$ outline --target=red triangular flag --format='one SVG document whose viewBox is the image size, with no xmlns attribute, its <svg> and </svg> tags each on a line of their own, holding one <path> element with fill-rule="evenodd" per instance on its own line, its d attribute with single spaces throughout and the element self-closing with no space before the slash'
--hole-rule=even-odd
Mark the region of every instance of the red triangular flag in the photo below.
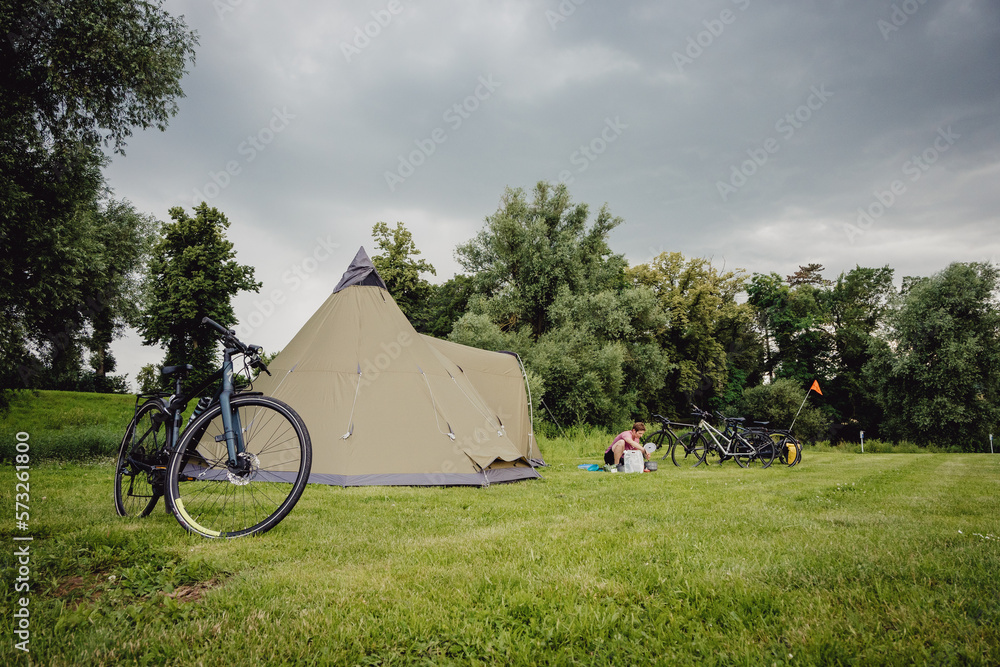
<svg viewBox="0 0 1000 667">
<path fill-rule="evenodd" d="M 811 387 L 810 386 L 810 391 L 814 391 L 820 395 L 823 395 L 817 380 L 814 380 Z"/>
</svg>

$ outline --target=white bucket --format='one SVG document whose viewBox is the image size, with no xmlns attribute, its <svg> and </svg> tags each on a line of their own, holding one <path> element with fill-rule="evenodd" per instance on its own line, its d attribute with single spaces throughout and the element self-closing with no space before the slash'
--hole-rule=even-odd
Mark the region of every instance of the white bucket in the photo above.
<svg viewBox="0 0 1000 667">
<path fill-rule="evenodd" d="M 624 472 L 629 473 L 639 473 L 643 472 L 644 466 L 644 458 L 642 452 L 635 450 L 628 450 L 623 453 Z"/>
</svg>

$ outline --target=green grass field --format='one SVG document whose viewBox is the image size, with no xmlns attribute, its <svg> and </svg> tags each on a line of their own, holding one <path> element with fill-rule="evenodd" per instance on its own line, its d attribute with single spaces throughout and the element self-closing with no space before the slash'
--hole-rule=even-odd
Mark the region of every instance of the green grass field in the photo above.
<svg viewBox="0 0 1000 667">
<path fill-rule="evenodd" d="M 0 469 L 3 557 L 4 650 L 21 661 L 41 665 L 111 664 L 388 664 L 1000 664 L 1000 456 L 943 454 L 854 454 L 807 447 L 799 467 L 746 471 L 730 462 L 714 469 L 677 469 L 667 463 L 656 473 L 630 475 L 580 471 L 576 465 L 598 461 L 605 435 L 581 430 L 539 443 L 549 464 L 543 479 L 486 488 L 350 488 L 309 486 L 295 511 L 273 531 L 255 538 L 220 542 L 189 536 L 162 509 L 144 520 L 122 520 L 113 514 L 111 460 L 37 462 L 31 459 L 29 530 L 14 530 L 15 471 L 7 460 Z M 15 535 L 30 535 L 30 592 L 16 592 Z M 30 654 L 16 650 L 11 617 L 26 594 L 30 613 Z"/>
<path fill-rule="evenodd" d="M 133 414 L 136 396 L 124 395 L 53 391 L 20 391 L 15 393 L 8 414 L 0 414 L 0 460 L 9 461 L 14 453 L 14 437 L 17 432 L 26 432 L 31 435 L 33 452 L 36 458 L 57 458 L 68 460 L 115 455 L 123 433 Z"/>
<path fill-rule="evenodd" d="M 120 520 L 112 512 L 110 463 L 37 465 L 31 469 L 30 660 L 36 664 L 568 664 L 1000 664 L 1000 500 L 1000 459 L 982 455 L 866 455 L 808 452 L 799 467 L 746 472 L 730 465 L 710 470 L 665 469 L 638 476 L 578 471 L 577 460 L 552 456 L 543 480 L 479 489 L 309 487 L 296 510 L 277 529 L 257 538 L 217 543 L 189 536 L 163 511 L 143 520 Z M 4 608 L 14 607 L 12 550 L 8 545 L 4 576 Z M 0 468 L 7 516 L 12 517 L 13 469 Z M 0 535 L 11 546 L 14 521 L 8 519 Z M 6 648 L 15 644 L 9 621 L 2 637 Z"/>
</svg>

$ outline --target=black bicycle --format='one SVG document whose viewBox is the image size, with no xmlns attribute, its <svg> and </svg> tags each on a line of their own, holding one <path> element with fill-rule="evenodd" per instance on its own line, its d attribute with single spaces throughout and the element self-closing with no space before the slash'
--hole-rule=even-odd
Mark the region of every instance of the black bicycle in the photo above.
<svg viewBox="0 0 1000 667">
<path fill-rule="evenodd" d="M 241 355 L 248 378 L 253 370 L 268 371 L 260 357 L 261 347 L 242 343 L 233 332 L 206 317 L 201 322 L 218 330 L 224 343 L 223 366 L 200 386 L 186 393 L 181 387 L 192 365 L 163 367 L 162 375 L 174 377 L 174 393 L 138 394 L 135 412 L 123 438 L 116 463 L 114 495 L 116 512 L 123 517 L 149 516 L 162 495 L 167 509 L 186 530 L 208 537 L 237 537 L 267 532 L 283 519 L 299 500 L 310 475 L 312 456 L 311 441 L 305 424 L 293 409 L 281 401 L 252 390 L 252 382 L 246 388 L 235 388 L 233 355 Z M 182 415 L 190 400 L 218 383 L 213 394 L 200 399 L 186 425 L 182 426 Z"/>
<path fill-rule="evenodd" d="M 654 414 L 653 418 L 660 423 L 660 430 L 650 435 L 645 439 L 645 443 L 653 443 L 656 447 L 655 451 L 663 450 L 662 460 L 666 460 L 668 456 L 676 467 L 696 466 L 704 456 L 703 441 L 695 438 L 693 431 L 678 433 L 673 428 L 684 429 L 694 429 L 695 425 L 670 420 L 660 414 Z"/>
</svg>

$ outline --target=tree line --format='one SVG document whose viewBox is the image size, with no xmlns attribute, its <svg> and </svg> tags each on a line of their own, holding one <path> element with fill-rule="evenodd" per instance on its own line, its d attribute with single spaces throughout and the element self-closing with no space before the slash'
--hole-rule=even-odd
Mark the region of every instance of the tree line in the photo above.
<svg viewBox="0 0 1000 667">
<path fill-rule="evenodd" d="M 573 203 L 566 186 L 539 182 L 531 193 L 509 188 L 478 234 L 454 252 L 464 272 L 436 286 L 421 275 L 435 270 L 424 260 L 404 225 L 377 224 L 373 230 L 379 253 L 372 258 L 398 303 L 419 331 L 476 347 L 516 351 L 525 362 L 539 414 L 556 423 L 616 426 L 658 413 L 685 422 L 693 405 L 788 426 L 815 380 L 823 395 L 812 395 L 796 422 L 796 433 L 812 440 L 857 440 L 860 430 L 868 437 L 983 451 L 1000 418 L 1000 268 L 990 263 L 954 263 L 931 277 L 903 277 L 897 290 L 892 267 L 856 267 L 833 278 L 824 277 L 822 265 L 807 263 L 789 275 L 718 269 L 705 259 L 668 251 L 634 267 L 609 247 L 609 233 L 624 222 L 602 206 L 592 218 L 587 204 Z"/>
</svg>

